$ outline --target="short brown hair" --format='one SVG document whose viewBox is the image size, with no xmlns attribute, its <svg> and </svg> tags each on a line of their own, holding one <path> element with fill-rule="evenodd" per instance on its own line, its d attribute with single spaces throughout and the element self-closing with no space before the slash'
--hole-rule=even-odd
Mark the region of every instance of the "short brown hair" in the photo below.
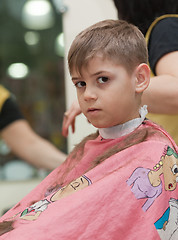
<svg viewBox="0 0 178 240">
<path fill-rule="evenodd" d="M 140 30 L 137 27 L 122 20 L 105 20 L 97 23 L 87 28 L 77 35 L 72 44 L 69 51 L 68 58 L 69 71 L 71 72 L 74 69 L 81 73 L 81 67 L 86 66 L 89 60 L 98 54 L 100 54 L 105 58 L 110 59 L 117 64 L 123 65 L 127 70 L 127 71 L 131 73 L 135 67 L 141 63 L 148 63 L 148 56 L 147 49 L 144 37 Z"/>
</svg>

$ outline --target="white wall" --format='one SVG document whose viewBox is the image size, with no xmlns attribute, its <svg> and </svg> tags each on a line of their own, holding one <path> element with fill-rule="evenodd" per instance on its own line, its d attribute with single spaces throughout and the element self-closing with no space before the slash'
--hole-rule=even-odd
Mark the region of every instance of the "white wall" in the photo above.
<svg viewBox="0 0 178 240">
<path fill-rule="evenodd" d="M 76 99 L 76 92 L 74 87 L 71 81 L 68 71 L 66 57 L 71 43 L 75 37 L 80 31 L 89 26 L 101 20 L 108 19 L 117 19 L 117 14 L 112 0 L 63 0 L 64 5 L 69 9 L 64 13 L 63 18 L 63 25 L 65 40 L 65 75 L 66 97 L 66 110 L 70 107 L 74 99 Z M 75 134 L 72 134 L 71 131 L 69 132 L 68 143 L 68 150 L 70 151 L 76 143 L 80 142 L 81 139 L 90 133 L 97 130 L 89 124 L 84 116 L 81 115 L 76 118 L 76 130 Z"/>
</svg>

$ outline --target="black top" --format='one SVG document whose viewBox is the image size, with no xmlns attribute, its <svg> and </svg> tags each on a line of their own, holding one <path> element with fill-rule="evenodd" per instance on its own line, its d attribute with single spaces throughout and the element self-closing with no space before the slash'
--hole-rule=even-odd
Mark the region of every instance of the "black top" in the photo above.
<svg viewBox="0 0 178 240">
<path fill-rule="evenodd" d="M 2 107 L 2 109 L 0 113 L 0 130 L 1 130 L 11 123 L 17 120 L 22 119 L 23 119 L 23 116 L 18 107 L 14 99 L 12 98 L 14 97 L 11 97 L 7 99 L 4 103 Z"/>
<path fill-rule="evenodd" d="M 149 58 L 149 62 L 151 69 L 156 76 L 155 70 L 155 67 L 160 58 L 164 56 L 166 54 L 174 51 L 178 51 L 178 18 L 176 17 L 168 17 L 158 22 L 153 29 L 150 36 L 148 47 Z"/>
</svg>

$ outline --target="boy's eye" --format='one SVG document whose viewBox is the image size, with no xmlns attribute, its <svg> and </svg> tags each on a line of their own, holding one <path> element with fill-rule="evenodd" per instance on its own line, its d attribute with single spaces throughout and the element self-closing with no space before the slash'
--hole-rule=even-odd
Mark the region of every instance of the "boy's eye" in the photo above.
<svg viewBox="0 0 178 240">
<path fill-rule="evenodd" d="M 104 83 L 108 81 L 110 79 L 107 77 L 99 77 L 98 80 L 99 83 Z"/>
<path fill-rule="evenodd" d="M 87 85 L 86 84 L 86 83 L 82 81 L 78 82 L 75 84 L 76 87 L 81 88 Z"/>
</svg>

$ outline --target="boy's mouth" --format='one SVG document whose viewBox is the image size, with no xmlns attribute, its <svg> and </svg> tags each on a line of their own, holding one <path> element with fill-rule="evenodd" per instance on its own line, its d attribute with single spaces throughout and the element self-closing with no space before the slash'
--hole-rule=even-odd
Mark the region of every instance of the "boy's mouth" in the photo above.
<svg viewBox="0 0 178 240">
<path fill-rule="evenodd" d="M 95 116 L 96 118 L 97 114 L 101 111 L 101 109 L 95 108 L 88 108 L 87 112 L 88 116 L 94 117 Z"/>
<path fill-rule="evenodd" d="M 90 108 L 86 111 L 88 112 L 92 112 L 99 111 L 99 109 L 95 108 Z"/>
</svg>

